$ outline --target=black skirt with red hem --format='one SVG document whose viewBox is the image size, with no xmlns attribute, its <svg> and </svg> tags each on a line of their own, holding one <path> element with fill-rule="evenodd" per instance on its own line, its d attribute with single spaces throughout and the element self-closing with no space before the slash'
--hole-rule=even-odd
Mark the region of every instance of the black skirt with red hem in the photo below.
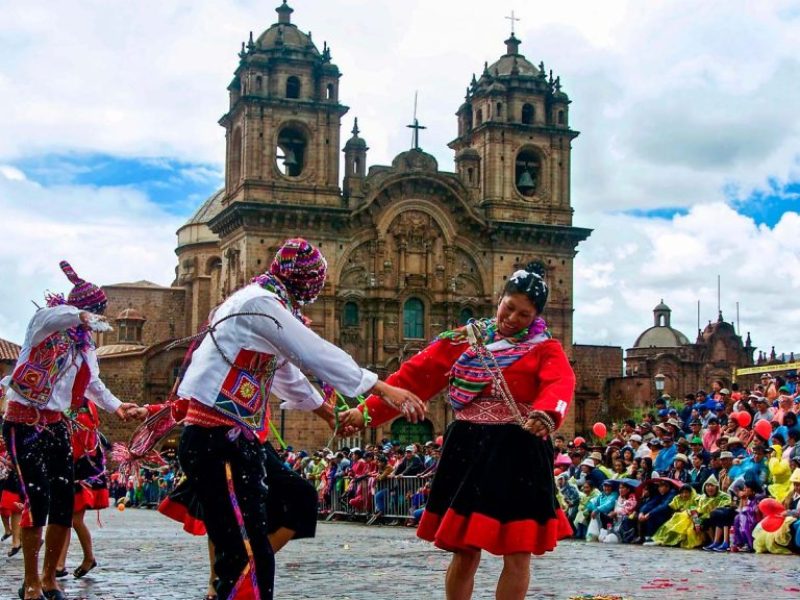
<svg viewBox="0 0 800 600">
<path fill-rule="evenodd" d="M 286 468 L 271 444 L 265 442 L 264 447 L 266 479 L 268 488 L 267 501 L 267 530 L 272 533 L 283 527 L 294 530 L 293 540 L 315 537 L 317 518 L 317 492 L 313 486 L 297 474 Z M 206 535 L 206 529 L 203 519 L 203 512 L 196 492 L 185 478 L 158 507 L 159 512 L 183 525 L 183 529 L 192 535 Z"/>
<path fill-rule="evenodd" d="M 93 454 L 80 457 L 74 464 L 74 489 L 75 497 L 73 511 L 77 512 L 83 510 L 100 510 L 109 507 L 109 496 L 108 479 L 105 464 L 105 459 L 102 449 L 98 448 Z"/>
<path fill-rule="evenodd" d="M 106 508 L 110 505 L 109 491 L 107 488 L 97 489 L 83 487 L 75 493 L 73 512 L 78 512 L 82 510 L 101 510 Z"/>
<path fill-rule="evenodd" d="M 16 469 L 10 469 L 6 478 L 0 480 L 0 515 L 7 517 L 13 514 L 21 513 L 24 502 L 21 495 L 21 488 L 17 474 Z"/>
<path fill-rule="evenodd" d="M 176 487 L 158 506 L 158 512 L 182 524 L 184 531 L 192 535 L 201 536 L 207 533 L 202 517 L 202 509 L 196 495 L 185 478 Z"/>
<path fill-rule="evenodd" d="M 536 437 L 514 424 L 485 425 L 455 420 L 446 433 L 441 459 L 434 478 L 429 499 L 418 530 L 418 536 L 447 551 L 484 550 L 497 555 L 520 553 L 542 554 L 555 548 L 558 541 L 572 535 L 571 525 L 557 503 L 553 474 L 553 447 L 551 441 Z"/>
</svg>

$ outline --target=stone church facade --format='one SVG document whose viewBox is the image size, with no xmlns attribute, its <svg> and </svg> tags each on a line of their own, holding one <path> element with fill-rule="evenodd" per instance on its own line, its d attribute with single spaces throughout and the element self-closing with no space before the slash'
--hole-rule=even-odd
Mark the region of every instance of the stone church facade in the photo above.
<svg viewBox="0 0 800 600">
<path fill-rule="evenodd" d="M 570 153 L 577 132 L 569 127 L 569 98 L 541 63 L 536 67 L 519 52 L 520 41 L 511 33 L 503 55 L 469 83 L 463 103 L 456 110 L 458 135 L 449 145 L 455 154 L 456 172 L 441 171 L 435 158 L 418 145 L 397 155 L 390 165 L 368 165 L 368 145 L 354 120 L 351 136 L 341 145 L 346 89 L 340 89 L 341 74 L 326 43 L 321 52 L 311 38 L 292 22 L 292 10 L 285 1 L 276 9 L 279 21 L 243 45 L 229 91 L 229 109 L 219 122 L 226 132 L 225 187 L 210 197 L 178 232 L 176 280 L 168 287 L 142 282 L 105 286 L 110 298 L 109 315 L 117 315 L 116 330 L 101 337 L 99 353 L 104 377 L 114 391 L 135 402 L 154 402 L 167 396 L 182 358 L 183 348 L 167 349 L 170 342 L 198 331 L 212 307 L 268 267 L 277 248 L 286 237 L 302 236 L 319 246 L 329 262 L 329 277 L 321 297 L 305 311 L 317 333 L 346 349 L 359 363 L 385 376 L 438 333 L 478 316 L 490 316 L 507 276 L 533 259 L 544 264 L 551 295 L 544 316 L 569 355 L 573 357 L 573 262 L 579 243 L 589 236 L 590 230 L 573 227 L 570 194 Z M 276 400 L 272 419 L 292 446 L 313 448 L 326 444 L 331 432 L 312 414 L 278 411 Z M 428 439 L 444 430 L 453 415 L 441 397 L 431 402 L 428 422 L 414 427 L 400 419 L 354 443 L 389 437 L 405 440 Z M 564 427 L 570 433 L 575 426 L 572 413 Z"/>
</svg>

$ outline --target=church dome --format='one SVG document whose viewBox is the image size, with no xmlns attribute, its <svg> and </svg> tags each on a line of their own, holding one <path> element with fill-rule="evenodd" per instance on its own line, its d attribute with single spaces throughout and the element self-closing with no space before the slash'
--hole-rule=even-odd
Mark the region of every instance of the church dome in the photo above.
<svg viewBox="0 0 800 600">
<path fill-rule="evenodd" d="M 525 76 L 538 76 L 539 70 L 529 61 L 523 55 L 517 54 L 506 54 L 488 67 L 489 74 L 494 77 L 499 76 L 510 76 L 513 70 L 517 72 L 513 73 Z"/>
<path fill-rule="evenodd" d="M 644 331 L 636 340 L 634 347 L 639 348 L 655 347 L 662 348 L 674 348 L 689 344 L 688 338 L 681 332 L 673 328 L 664 326 L 654 326 Z"/>
<path fill-rule="evenodd" d="M 299 30 L 296 25 L 291 23 L 291 13 L 295 11 L 284 1 L 276 10 L 279 16 L 279 22 L 274 24 L 259 36 L 255 43 L 256 49 L 264 51 L 285 48 L 296 50 L 308 51 L 317 56 L 321 56 L 310 35 Z"/>
<path fill-rule="evenodd" d="M 218 242 L 219 238 L 208 228 L 208 223 L 223 210 L 223 200 L 225 196 L 224 187 L 211 195 L 184 224 L 177 230 L 178 242 L 178 249 L 200 243 Z"/>
<path fill-rule="evenodd" d="M 367 144 L 365 140 L 359 136 L 360 131 L 358 127 L 358 121 L 356 117 L 354 121 L 354 126 L 352 132 L 352 137 L 348 139 L 344 147 L 346 151 L 352 149 L 361 150 L 368 150 Z"/>
<path fill-rule="evenodd" d="M 204 224 L 208 222 L 222 210 L 222 201 L 224 197 L 225 190 L 222 188 L 214 193 L 207 199 L 203 203 L 184 225 L 185 226 L 200 224 Z"/>
<path fill-rule="evenodd" d="M 392 167 L 399 171 L 427 171 L 434 172 L 438 171 L 438 163 L 434 157 L 418 148 L 414 148 L 399 154 L 392 160 Z"/>
<path fill-rule="evenodd" d="M 653 309 L 654 319 L 654 326 L 646 330 L 639 336 L 634 344 L 634 348 L 647 348 L 651 347 L 662 348 L 675 348 L 686 345 L 690 343 L 687 337 L 681 332 L 671 327 L 671 309 L 666 305 L 662 299 L 658 305 Z"/>
<path fill-rule="evenodd" d="M 318 55 L 320 54 L 314 43 L 309 35 L 301 31 L 294 24 L 274 24 L 263 33 L 259 37 L 256 42 L 256 48 L 263 50 L 274 49 L 280 47 L 288 47 L 294 49 L 303 50 L 307 49 Z"/>
</svg>

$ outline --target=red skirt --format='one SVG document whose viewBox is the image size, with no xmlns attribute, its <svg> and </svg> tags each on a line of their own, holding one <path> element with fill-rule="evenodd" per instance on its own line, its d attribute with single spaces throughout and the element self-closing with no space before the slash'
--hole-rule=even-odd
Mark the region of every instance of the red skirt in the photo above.
<svg viewBox="0 0 800 600">
<path fill-rule="evenodd" d="M 441 458 L 431 489 L 429 499 L 416 535 L 450 552 L 482 550 L 498 555 L 525 553 L 539 555 L 554 549 L 558 541 L 571 536 L 573 532 L 568 520 L 557 503 L 553 469 L 554 450 L 551 442 L 532 435 L 515 424 L 487 425 L 455 420 L 447 431 Z"/>
<path fill-rule="evenodd" d="M 3 490 L 0 496 L 0 515 L 7 517 L 13 514 L 21 513 L 23 508 L 23 502 L 21 497 L 18 493 L 7 490 Z"/>
</svg>

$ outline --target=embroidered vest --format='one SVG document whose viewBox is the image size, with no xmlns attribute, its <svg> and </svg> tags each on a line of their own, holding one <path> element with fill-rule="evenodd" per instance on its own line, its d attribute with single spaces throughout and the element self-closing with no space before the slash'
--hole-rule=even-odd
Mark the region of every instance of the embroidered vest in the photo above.
<svg viewBox="0 0 800 600">
<path fill-rule="evenodd" d="M 32 349 L 27 360 L 16 367 L 12 375 L 10 386 L 15 392 L 33 404 L 39 407 L 45 407 L 51 398 L 53 388 L 66 369 L 72 364 L 78 351 L 75 345 L 66 332 L 56 332 L 43 341 Z"/>
<path fill-rule="evenodd" d="M 277 361 L 275 356 L 241 348 L 222 384 L 215 402 L 214 409 L 248 430 L 260 433 L 266 430 L 269 417 L 269 408 L 268 401 Z"/>
</svg>

